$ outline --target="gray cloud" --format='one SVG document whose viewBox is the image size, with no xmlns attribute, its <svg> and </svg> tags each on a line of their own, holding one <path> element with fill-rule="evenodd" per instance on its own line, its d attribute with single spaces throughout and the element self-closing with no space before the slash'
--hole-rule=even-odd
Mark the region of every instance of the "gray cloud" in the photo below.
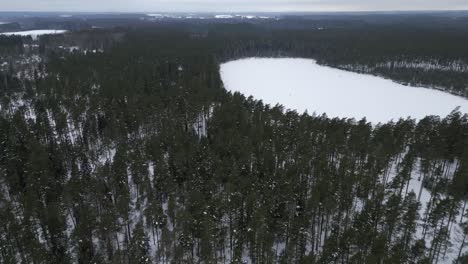
<svg viewBox="0 0 468 264">
<path fill-rule="evenodd" d="M 233 12 L 264 11 L 268 12 L 295 11 L 383 11 L 410 10 L 468 10 L 468 0 L 0 0 L 0 11 L 62 11 L 119 12 L 153 12 L 158 11 L 175 12 L 179 11 L 184 12 Z"/>
</svg>

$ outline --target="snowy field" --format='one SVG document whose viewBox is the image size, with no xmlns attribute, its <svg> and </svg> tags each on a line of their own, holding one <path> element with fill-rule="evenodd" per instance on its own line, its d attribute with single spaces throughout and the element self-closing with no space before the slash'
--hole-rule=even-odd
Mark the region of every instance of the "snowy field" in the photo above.
<svg viewBox="0 0 468 264">
<path fill-rule="evenodd" d="M 251 58 L 228 62 L 221 65 L 221 75 L 225 88 L 230 91 L 238 91 L 247 96 L 251 95 L 256 99 L 261 99 L 266 103 L 273 105 L 279 103 L 290 109 L 294 109 L 300 112 L 306 111 L 318 114 L 326 113 L 329 117 L 352 118 L 360 119 L 366 117 L 368 121 L 375 123 L 411 117 L 419 120 L 428 115 L 438 115 L 444 117 L 460 105 L 460 112 L 468 112 L 468 100 L 438 90 L 416 87 L 409 87 L 378 77 L 350 72 L 318 65 L 314 60 L 286 58 L 277 59 L 263 58 Z"/>
<path fill-rule="evenodd" d="M 5 35 L 9 36 L 13 35 L 24 36 L 30 36 L 34 39 L 38 39 L 36 38 L 41 35 L 58 34 L 62 34 L 68 31 L 64 30 L 31 30 L 29 31 L 24 31 L 12 32 L 8 32 L 0 33 L 0 35 Z"/>
</svg>

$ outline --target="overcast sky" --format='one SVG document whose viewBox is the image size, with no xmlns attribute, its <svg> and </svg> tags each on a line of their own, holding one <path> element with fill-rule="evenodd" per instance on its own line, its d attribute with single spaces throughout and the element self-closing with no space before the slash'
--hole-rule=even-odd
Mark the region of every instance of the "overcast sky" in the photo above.
<svg viewBox="0 0 468 264">
<path fill-rule="evenodd" d="M 262 12 L 311 11 L 393 11 L 416 10 L 468 10 L 468 0 L 0 0 L 0 11 L 58 11 L 62 12 L 71 11 L 108 12 L 153 12 L 157 11 L 174 12 L 247 12 L 252 11 Z"/>
</svg>

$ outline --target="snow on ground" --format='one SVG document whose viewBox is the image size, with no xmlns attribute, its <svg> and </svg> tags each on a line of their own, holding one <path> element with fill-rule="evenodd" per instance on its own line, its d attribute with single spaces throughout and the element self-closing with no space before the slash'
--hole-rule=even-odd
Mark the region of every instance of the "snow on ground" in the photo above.
<svg viewBox="0 0 468 264">
<path fill-rule="evenodd" d="M 232 15 L 215 15 L 215 18 L 220 19 L 227 19 L 234 18 L 234 16 Z"/>
<path fill-rule="evenodd" d="M 438 115 L 444 117 L 460 105 L 460 111 L 468 113 L 468 100 L 437 90 L 418 87 L 408 87 L 383 78 L 336 69 L 329 67 L 318 65 L 315 60 L 307 59 L 282 58 L 278 59 L 266 58 L 248 58 L 229 62 L 221 65 L 220 69 L 222 79 L 227 90 L 240 92 L 247 96 L 253 95 L 256 99 L 261 99 L 266 103 L 274 105 L 279 103 L 288 108 L 302 112 L 307 110 L 310 114 L 314 112 L 318 114 L 326 113 L 329 117 L 352 118 L 360 119 L 366 117 L 368 121 L 375 123 L 397 120 L 401 117 L 405 118 L 409 116 L 416 119 L 421 119 L 428 115 Z"/>
<path fill-rule="evenodd" d="M 428 205 L 431 199 L 431 195 L 430 191 L 423 187 L 423 176 L 420 172 L 421 160 L 418 160 L 415 165 L 411 174 L 411 178 L 404 190 L 407 189 L 408 193 L 414 192 L 418 201 L 420 202 L 419 214 L 419 218 L 417 222 L 417 227 L 414 239 L 417 240 L 424 238 L 423 230 Z M 465 217 L 460 217 L 463 213 L 463 206 L 461 206 L 459 214 L 455 218 L 456 223 L 453 223 L 452 228 L 449 229 L 449 234 L 451 245 L 446 252 L 441 254 L 441 255 L 436 263 L 441 264 L 452 264 L 457 257 L 463 238 L 463 232 L 459 224 L 465 221 Z M 387 183 L 390 183 L 398 173 L 398 168 L 395 163 L 390 170 Z M 446 176 L 450 178 L 455 174 L 456 162 L 449 164 L 449 168 L 446 172 Z M 426 247 L 430 247 L 433 239 L 433 235 L 428 233 L 425 238 L 425 243 Z M 468 248 L 464 246 L 462 253 L 468 252 Z M 359 209 L 352 211 L 360 211 Z"/>
<path fill-rule="evenodd" d="M 422 187 L 422 180 L 418 172 L 415 172 L 420 170 L 419 168 L 415 168 L 415 171 L 413 171 L 412 176 L 408 186 L 408 191 L 413 191 L 419 199 L 421 206 L 419 212 L 419 217 L 418 226 L 416 232 L 416 239 L 423 239 L 423 225 L 425 218 L 425 213 L 427 210 L 428 203 L 430 202 L 431 197 L 431 193 L 426 189 Z M 461 206 L 459 214 L 455 217 L 456 221 L 452 226 L 452 227 L 449 231 L 450 242 L 453 243 L 451 247 L 447 249 L 446 254 L 444 254 L 439 258 L 437 263 L 442 264 L 451 264 L 457 258 L 458 252 L 462 243 L 463 237 L 463 233 L 459 225 L 461 222 L 465 221 L 463 217 L 459 217 L 464 213 Z M 425 241 L 427 247 L 430 247 L 432 242 L 433 237 L 431 235 L 427 235 Z M 462 252 L 465 253 L 467 252 L 467 248 L 465 246 Z M 449 173 L 451 178 L 454 173 L 453 171 Z M 420 166 L 420 163 L 417 165 Z"/>
<path fill-rule="evenodd" d="M 0 25 L 9 24 L 11 23 L 9 22 L 4 22 L 0 21 Z"/>
<path fill-rule="evenodd" d="M 0 35 L 4 35 L 9 36 L 13 35 L 24 36 L 30 36 L 34 39 L 38 39 L 36 38 L 41 35 L 56 34 L 62 34 L 68 31 L 66 30 L 31 30 L 27 31 L 9 32 L 0 33 Z"/>
<path fill-rule="evenodd" d="M 237 17 L 244 19 L 254 19 L 258 17 L 254 15 L 242 15 L 238 14 L 234 16 Z"/>
</svg>

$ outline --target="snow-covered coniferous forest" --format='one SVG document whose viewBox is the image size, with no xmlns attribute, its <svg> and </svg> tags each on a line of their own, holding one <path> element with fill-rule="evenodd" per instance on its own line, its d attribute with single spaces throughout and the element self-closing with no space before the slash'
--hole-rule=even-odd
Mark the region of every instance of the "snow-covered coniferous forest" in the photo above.
<svg viewBox="0 0 468 264">
<path fill-rule="evenodd" d="M 468 45 L 468 15 L 462 12 L 442 12 L 434 14 L 336 14 L 323 17 L 319 14 L 128 14 L 112 15 L 80 14 L 0 15 L 0 208 L 0 263 L 370 263 L 468 263 Z"/>
</svg>

